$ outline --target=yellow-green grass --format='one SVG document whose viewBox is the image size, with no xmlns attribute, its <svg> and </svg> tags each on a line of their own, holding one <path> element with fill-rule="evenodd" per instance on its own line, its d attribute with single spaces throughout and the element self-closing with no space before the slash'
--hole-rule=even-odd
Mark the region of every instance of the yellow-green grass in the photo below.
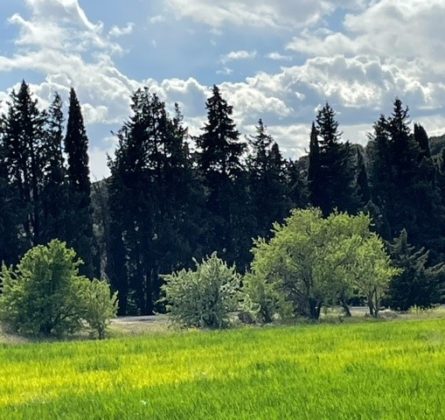
<svg viewBox="0 0 445 420">
<path fill-rule="evenodd" d="M 98 419 L 241 419 L 280 419 L 287 418 L 330 419 L 353 418 L 436 419 L 445 418 L 445 321 L 438 319 L 330 325 L 329 324 L 266 328 L 247 328 L 218 332 L 174 332 L 96 342 L 75 342 L 0 346 L 0 418 L 49 419 L 61 418 Z"/>
</svg>

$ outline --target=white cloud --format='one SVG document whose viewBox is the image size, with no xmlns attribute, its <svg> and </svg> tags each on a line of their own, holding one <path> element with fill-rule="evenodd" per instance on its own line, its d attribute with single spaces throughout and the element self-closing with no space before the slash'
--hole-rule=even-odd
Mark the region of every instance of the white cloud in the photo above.
<svg viewBox="0 0 445 420">
<path fill-rule="evenodd" d="M 156 15 L 149 18 L 149 23 L 154 24 L 161 23 L 165 21 L 166 20 L 165 16 L 161 15 Z"/>
<path fill-rule="evenodd" d="M 265 57 L 275 61 L 291 61 L 292 59 L 292 57 L 288 55 L 284 55 L 278 52 L 272 52 L 268 54 Z"/>
<path fill-rule="evenodd" d="M 267 55 L 269 60 L 290 61 L 276 73 L 263 72 L 258 66 L 246 80 L 220 84 L 222 92 L 234 109 L 234 117 L 241 133 L 250 133 L 261 116 L 287 156 L 300 157 L 307 149 L 310 124 L 319 105 L 328 100 L 334 107 L 346 139 L 364 143 L 373 122 L 383 110 L 389 112 L 394 96 L 399 96 L 411 107 L 414 120 L 417 111 L 422 110 L 420 121 L 432 134 L 441 133 L 444 126 L 445 85 L 442 71 L 445 48 L 440 24 L 445 18 L 445 1 L 396 0 L 348 1 L 341 4 L 350 10 L 344 21 L 344 32 L 337 32 L 324 28 L 323 17 L 334 10 L 333 2 L 316 0 L 270 2 L 247 0 L 240 1 L 166 0 L 170 6 L 182 6 L 176 12 L 178 18 L 187 17 L 203 23 L 206 18 L 215 31 L 220 32 L 225 24 L 275 28 L 292 27 L 298 34 L 288 45 L 289 50 L 296 51 L 300 65 L 291 65 L 292 57 L 274 51 Z M 31 86 L 45 106 L 57 89 L 66 99 L 70 87 L 75 86 L 82 104 L 85 120 L 89 126 L 108 124 L 117 127 L 128 117 L 130 94 L 140 86 L 146 84 L 171 106 L 175 101 L 180 104 L 191 133 L 197 135 L 205 120 L 205 101 L 211 90 L 196 78 L 156 80 L 135 80 L 119 72 L 112 55 L 122 50 L 117 38 L 133 30 L 132 24 L 105 30 L 103 23 L 90 21 L 76 0 L 25 0 L 31 13 L 29 19 L 17 14 L 10 18 L 10 22 L 19 28 L 16 53 L 11 56 L 0 56 L 0 71 L 31 71 L 42 76 L 43 81 Z M 115 142 L 94 140 L 90 154 L 93 175 L 99 178 L 108 173 L 106 165 L 106 152 L 112 153 Z M 236 60 L 261 59 L 256 51 L 240 50 L 230 52 L 221 58 L 225 65 Z M 229 74 L 232 70 L 224 65 L 220 74 Z M 153 16 L 153 23 L 162 21 L 161 17 Z M 0 101 L 6 97 L 4 91 L 0 96 Z M 309 29 L 297 29 L 309 25 Z"/>
<path fill-rule="evenodd" d="M 123 27 L 113 26 L 111 30 L 109 32 L 109 36 L 116 38 L 127 35 L 131 34 L 133 32 L 135 25 L 133 22 L 129 22 Z"/>
<path fill-rule="evenodd" d="M 402 59 L 408 62 L 423 61 L 434 71 L 442 73 L 445 69 L 445 65 L 441 57 L 445 57 L 445 39 L 443 35 L 443 22 L 445 18 L 445 2 L 441 0 L 379 0 L 373 2 L 368 8 L 358 13 L 350 13 L 346 15 L 343 24 L 344 32 L 334 32 L 328 29 L 322 30 L 318 29 L 314 30 L 307 29 L 294 38 L 288 45 L 289 49 L 311 56 L 327 56 L 342 54 L 349 57 L 364 54 L 372 55 L 389 59 Z"/>
<path fill-rule="evenodd" d="M 257 56 L 257 52 L 255 51 L 237 50 L 239 51 L 232 51 L 228 53 L 221 57 L 221 62 L 224 64 L 235 61 L 247 60 L 251 60 L 255 58 Z"/>
<path fill-rule="evenodd" d="M 264 0 L 244 0 L 240 1 L 228 0 L 166 0 L 167 4 L 178 18 L 189 18 L 212 27 L 221 27 L 226 24 L 231 24 L 239 26 L 284 28 L 291 26 L 296 27 L 301 27 L 317 22 L 325 15 L 333 11 L 334 7 L 330 1 L 320 0 L 276 0 L 272 2 Z"/>
</svg>

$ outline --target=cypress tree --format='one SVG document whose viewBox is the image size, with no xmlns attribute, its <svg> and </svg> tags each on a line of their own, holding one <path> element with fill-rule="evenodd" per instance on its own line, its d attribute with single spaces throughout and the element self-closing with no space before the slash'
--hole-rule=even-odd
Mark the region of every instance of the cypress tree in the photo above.
<svg viewBox="0 0 445 420">
<path fill-rule="evenodd" d="M 64 119 L 62 107 L 63 105 L 61 98 L 57 93 L 48 111 L 46 127 L 45 139 L 43 147 L 45 155 L 45 165 L 43 169 L 43 191 L 42 195 L 43 217 L 43 228 L 42 239 L 43 243 L 48 243 L 54 239 L 65 240 L 66 236 L 65 230 L 65 226 L 67 222 L 67 191 L 65 179 L 65 173 L 63 151 L 63 128 Z"/>
<path fill-rule="evenodd" d="M 70 93 L 68 117 L 65 140 L 64 138 L 64 142 L 68 165 L 67 170 L 67 176 L 69 192 L 69 215 L 66 227 L 66 236 L 68 245 L 75 250 L 84 263 L 81 269 L 82 273 L 92 278 L 96 273 L 95 261 L 96 253 L 94 243 L 91 198 L 91 184 L 89 174 L 88 139 L 85 128 L 81 108 L 75 91 L 72 87 Z"/>
</svg>

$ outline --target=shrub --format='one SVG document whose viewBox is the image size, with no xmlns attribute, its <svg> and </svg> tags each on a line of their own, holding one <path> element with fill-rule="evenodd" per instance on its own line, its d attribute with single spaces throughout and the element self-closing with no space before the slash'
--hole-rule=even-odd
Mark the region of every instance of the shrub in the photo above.
<svg viewBox="0 0 445 420">
<path fill-rule="evenodd" d="M 106 328 L 109 324 L 110 320 L 116 316 L 118 307 L 117 291 L 112 295 L 109 284 L 105 281 L 96 280 L 90 281 L 82 281 L 79 295 L 82 309 L 82 317 L 90 327 L 92 331 L 96 332 L 99 339 L 104 339 L 105 337 Z"/>
<path fill-rule="evenodd" d="M 81 262 L 77 259 L 74 251 L 67 248 L 63 242 L 54 240 L 47 246 L 38 246 L 27 252 L 18 265 L 16 269 L 3 266 L 1 274 L 1 278 L 3 285 L 3 292 L 0 298 L 0 318 L 8 324 L 11 328 L 20 333 L 35 335 L 60 335 L 66 332 L 75 332 L 81 328 L 81 313 L 77 294 L 79 285 L 82 280 L 78 273 L 78 267 Z"/>
<path fill-rule="evenodd" d="M 227 326 L 229 322 L 229 313 L 235 311 L 238 306 L 240 283 L 240 279 L 234 268 L 228 266 L 214 253 L 211 257 L 196 264 L 196 270 L 184 270 L 163 276 L 165 283 L 162 287 L 165 294 L 164 300 L 167 304 L 167 309 L 175 322 L 187 327 L 195 327 L 222 328 Z"/>
<path fill-rule="evenodd" d="M 115 293 L 112 297 L 107 282 L 97 280 L 91 281 L 79 275 L 78 267 L 82 262 L 77 258 L 74 250 L 70 249 L 62 241 L 54 240 L 46 246 L 39 245 L 27 252 L 15 269 L 3 266 L 1 272 L 2 294 L 0 298 L 0 319 L 16 332 L 36 336 L 60 336 L 67 333 L 73 333 L 81 329 L 84 321 L 97 332 L 100 338 L 104 337 L 106 326 L 110 318 L 115 317 L 117 306 L 117 297 Z"/>
</svg>

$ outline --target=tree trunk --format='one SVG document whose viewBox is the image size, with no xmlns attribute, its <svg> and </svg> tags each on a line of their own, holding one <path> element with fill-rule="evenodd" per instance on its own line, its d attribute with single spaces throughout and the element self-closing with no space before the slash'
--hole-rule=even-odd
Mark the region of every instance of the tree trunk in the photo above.
<svg viewBox="0 0 445 420">
<path fill-rule="evenodd" d="M 352 315 L 349 307 L 347 303 L 343 300 L 341 301 L 341 305 L 345 313 L 345 316 L 348 317 L 352 317 Z"/>
<path fill-rule="evenodd" d="M 312 320 L 318 320 L 320 316 L 321 308 L 321 302 L 313 298 L 309 298 L 309 318 Z"/>
</svg>

